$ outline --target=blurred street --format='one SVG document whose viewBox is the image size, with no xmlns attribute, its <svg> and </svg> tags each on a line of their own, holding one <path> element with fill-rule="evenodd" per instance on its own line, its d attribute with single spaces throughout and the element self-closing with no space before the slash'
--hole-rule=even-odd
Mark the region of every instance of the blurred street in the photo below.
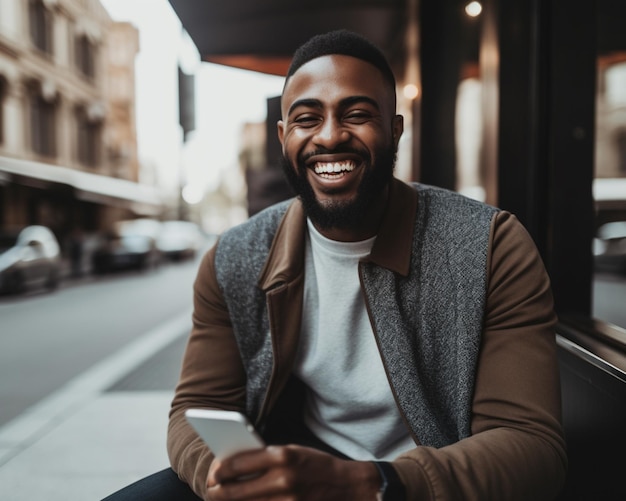
<svg viewBox="0 0 626 501">
<path fill-rule="evenodd" d="M 5 424 L 44 397 L 149 331 L 181 315 L 188 315 L 191 307 L 192 285 L 197 266 L 196 260 L 178 263 L 164 263 L 159 269 L 141 273 L 119 273 L 96 278 L 66 280 L 59 290 L 53 293 L 39 291 L 21 295 L 0 297 L 0 425 Z"/>
<path fill-rule="evenodd" d="M 1 498 L 13 501 L 38 497 L 49 500 L 99 499 L 133 481 L 168 465 L 165 447 L 167 416 L 191 322 L 192 285 L 202 251 L 196 259 L 178 262 L 165 262 L 156 270 L 64 279 L 56 292 L 38 291 L 0 297 L 0 461 Z"/>
</svg>

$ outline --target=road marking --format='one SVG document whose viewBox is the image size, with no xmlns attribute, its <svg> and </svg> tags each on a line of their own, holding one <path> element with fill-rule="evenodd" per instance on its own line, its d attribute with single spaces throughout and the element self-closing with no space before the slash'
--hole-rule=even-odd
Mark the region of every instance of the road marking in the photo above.
<svg viewBox="0 0 626 501">
<path fill-rule="evenodd" d="M 142 363 L 179 337 L 188 334 L 191 328 L 191 309 L 166 323 L 146 333 L 139 338 L 70 381 L 56 391 L 33 406 L 17 417 L 0 428 L 0 466 L 30 446 L 55 427 L 87 402 L 94 398 Z"/>
</svg>

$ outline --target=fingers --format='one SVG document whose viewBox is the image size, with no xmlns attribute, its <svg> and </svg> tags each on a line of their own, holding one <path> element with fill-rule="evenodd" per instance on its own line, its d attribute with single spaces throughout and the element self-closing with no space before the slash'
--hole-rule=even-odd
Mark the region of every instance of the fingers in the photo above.
<svg viewBox="0 0 626 501">
<path fill-rule="evenodd" d="M 244 452 L 225 458 L 214 460 L 210 468 L 207 480 L 209 499 L 217 501 L 224 499 L 235 500 L 272 498 L 270 499 L 280 499 L 279 494 L 291 491 L 297 482 L 292 468 L 296 460 L 297 453 L 289 447 L 270 446 L 264 449 Z"/>
<path fill-rule="evenodd" d="M 295 445 L 287 446 L 270 446 L 261 450 L 249 451 L 214 461 L 210 469 L 207 481 L 209 499 L 213 501 L 232 500 L 287 500 L 300 499 L 315 500 L 346 499 L 346 465 L 353 465 L 357 463 L 343 461 L 323 452 Z M 358 499 L 354 496 L 347 499 Z"/>
<path fill-rule="evenodd" d="M 267 470 L 275 468 L 279 468 L 297 464 L 298 460 L 298 446 L 270 446 L 263 449 L 243 452 L 215 461 L 211 468 L 210 473 L 216 483 L 223 483 L 254 475 L 258 475 Z"/>
<path fill-rule="evenodd" d="M 243 500 L 254 499 L 255 501 L 267 499 L 278 500 L 285 490 L 281 483 L 276 481 L 275 470 L 269 470 L 262 474 L 252 477 L 240 477 L 235 481 L 218 484 L 209 488 L 208 492 L 212 501 L 232 500 Z"/>
</svg>

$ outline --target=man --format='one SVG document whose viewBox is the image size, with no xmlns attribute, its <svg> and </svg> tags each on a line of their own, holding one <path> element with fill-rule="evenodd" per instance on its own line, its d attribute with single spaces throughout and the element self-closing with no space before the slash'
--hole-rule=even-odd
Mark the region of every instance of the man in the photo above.
<svg viewBox="0 0 626 501">
<path fill-rule="evenodd" d="M 203 499 L 394 500 L 474 499 L 479 500 L 553 499 L 566 478 L 566 455 L 560 419 L 560 392 L 554 333 L 555 317 L 548 278 L 530 237 L 513 215 L 444 190 L 401 182 L 393 177 L 396 149 L 403 130 L 403 118 L 396 114 L 395 79 L 382 53 L 364 38 L 344 30 L 314 37 L 296 52 L 285 82 L 278 133 L 283 148 L 285 174 L 299 197 L 268 209 L 221 236 L 203 260 L 194 287 L 194 322 L 170 416 L 168 449 L 173 470 Z M 217 460 L 185 420 L 184 410 L 194 407 L 239 410 L 248 416 L 270 446 Z"/>
</svg>

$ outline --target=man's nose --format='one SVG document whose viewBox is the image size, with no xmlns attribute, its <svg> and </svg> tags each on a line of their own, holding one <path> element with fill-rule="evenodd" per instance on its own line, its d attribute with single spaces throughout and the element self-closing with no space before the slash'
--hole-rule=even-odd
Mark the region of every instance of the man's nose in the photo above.
<svg viewBox="0 0 626 501">
<path fill-rule="evenodd" d="M 350 132 L 342 126 L 341 123 L 333 119 L 328 119 L 319 127 L 313 139 L 316 145 L 322 146 L 328 149 L 331 149 L 338 145 L 347 142 L 350 138 Z"/>
</svg>

